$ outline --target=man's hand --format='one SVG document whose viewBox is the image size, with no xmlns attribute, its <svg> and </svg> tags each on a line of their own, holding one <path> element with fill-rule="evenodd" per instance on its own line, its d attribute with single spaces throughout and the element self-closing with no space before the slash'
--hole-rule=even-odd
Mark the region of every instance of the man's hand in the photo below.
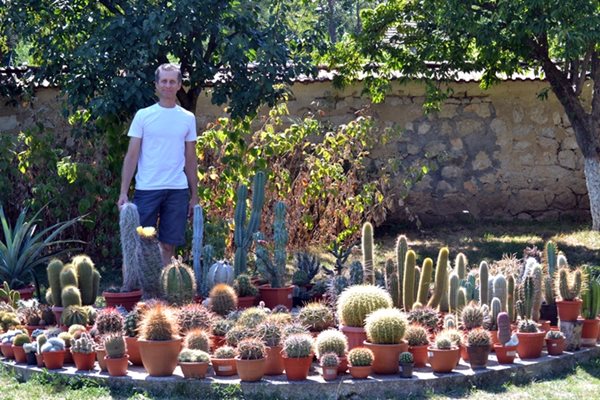
<svg viewBox="0 0 600 400">
<path fill-rule="evenodd" d="M 119 197 L 117 204 L 119 210 L 121 210 L 122 206 L 126 203 L 128 202 L 128 198 L 127 194 L 121 194 Z"/>
<path fill-rule="evenodd" d="M 193 217 L 194 207 L 195 205 L 199 204 L 199 199 L 197 195 L 193 196 L 191 196 L 188 208 L 188 218 L 192 218 Z"/>
</svg>

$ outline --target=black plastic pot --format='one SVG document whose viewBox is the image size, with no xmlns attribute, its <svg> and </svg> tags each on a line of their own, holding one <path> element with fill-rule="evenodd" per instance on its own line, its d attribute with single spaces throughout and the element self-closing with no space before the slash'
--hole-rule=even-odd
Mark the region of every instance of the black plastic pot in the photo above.
<svg viewBox="0 0 600 400">
<path fill-rule="evenodd" d="M 556 303 L 550 304 L 551 305 L 544 303 L 541 305 L 540 312 L 540 319 L 542 320 L 546 320 L 550 321 L 551 326 L 557 326 L 558 322 L 558 317 L 557 312 Z"/>
</svg>

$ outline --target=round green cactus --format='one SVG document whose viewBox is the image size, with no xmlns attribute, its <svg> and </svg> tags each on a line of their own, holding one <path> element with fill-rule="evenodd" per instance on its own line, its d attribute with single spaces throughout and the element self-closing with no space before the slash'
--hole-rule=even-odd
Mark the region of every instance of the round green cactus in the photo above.
<svg viewBox="0 0 600 400">
<path fill-rule="evenodd" d="M 480 328 L 474 329 L 469 332 L 467 336 L 467 342 L 468 346 L 490 346 L 491 340 L 490 335 L 488 331 Z"/>
<path fill-rule="evenodd" d="M 221 283 L 214 286 L 211 290 L 209 295 L 210 301 L 210 307 L 213 312 L 222 316 L 226 316 L 229 312 L 233 311 L 237 308 L 238 300 L 237 295 L 233 287 L 225 283 Z"/>
<path fill-rule="evenodd" d="M 210 338 L 207 332 L 201 329 L 197 328 L 187 332 L 184 341 L 184 347 L 189 349 L 200 350 L 208 352 L 210 348 Z"/>
<path fill-rule="evenodd" d="M 323 367 L 336 367 L 338 366 L 340 361 L 338 356 L 337 354 L 332 352 L 328 352 L 320 356 L 320 365 Z"/>
<path fill-rule="evenodd" d="M 304 334 L 300 333 L 298 334 L 293 334 L 289 336 L 284 340 L 283 345 L 283 351 L 286 357 L 291 358 L 300 358 L 309 357 L 312 351 L 313 341 L 313 337 L 309 334 Z"/>
<path fill-rule="evenodd" d="M 377 344 L 397 344 L 401 343 L 407 327 L 408 325 L 408 321 L 404 313 L 395 308 L 388 308 L 386 309 L 378 309 L 367 316 L 365 323 L 365 328 L 368 340 L 372 343 Z"/>
<path fill-rule="evenodd" d="M 312 302 L 301 308 L 297 318 L 299 322 L 308 327 L 312 331 L 322 331 L 334 325 L 334 316 L 329 307 L 322 303 L 318 302 Z"/>
<path fill-rule="evenodd" d="M 374 358 L 374 354 L 369 348 L 358 347 L 351 350 L 348 354 L 348 360 L 351 366 L 357 367 L 364 366 L 368 366 L 372 365 Z"/>
<path fill-rule="evenodd" d="M 365 319 L 369 314 L 378 309 L 385 308 L 390 308 L 393 306 L 391 297 L 389 293 L 383 289 L 379 287 L 371 285 L 356 285 L 349 287 L 343 291 L 338 299 L 337 309 L 342 325 L 353 327 L 363 327 L 365 323 Z"/>
<path fill-rule="evenodd" d="M 178 259 L 172 258 L 171 263 L 163 269 L 160 278 L 162 288 L 162 292 L 169 303 L 180 304 L 190 303 L 193 299 L 193 297 L 196 292 L 196 282 L 193 270 L 188 266 L 182 262 L 181 258 Z"/>
<path fill-rule="evenodd" d="M 348 349 L 348 344 L 346 336 L 341 332 L 337 330 L 333 329 L 329 329 L 322 332 L 317 336 L 315 345 L 318 357 L 321 357 L 323 354 L 331 352 L 335 353 L 337 356 L 342 357 L 344 356 Z"/>
<path fill-rule="evenodd" d="M 402 352 L 399 357 L 399 360 L 400 364 L 413 364 L 414 360 L 413 354 L 409 352 Z"/>
</svg>

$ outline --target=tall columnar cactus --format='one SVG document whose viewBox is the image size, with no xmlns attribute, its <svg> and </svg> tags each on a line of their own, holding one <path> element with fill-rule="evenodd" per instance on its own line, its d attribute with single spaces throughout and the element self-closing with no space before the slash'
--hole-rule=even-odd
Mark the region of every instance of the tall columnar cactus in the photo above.
<svg viewBox="0 0 600 400">
<path fill-rule="evenodd" d="M 473 269 L 467 276 L 467 278 L 463 281 L 461 281 L 461 286 L 465 287 L 467 301 L 478 300 L 479 296 L 477 286 L 477 272 Z"/>
<path fill-rule="evenodd" d="M 498 331 L 497 336 L 498 334 L 498 339 L 501 345 L 505 345 L 511 338 L 511 334 L 510 319 L 509 315 L 505 312 L 500 312 L 497 317 L 496 322 L 497 320 Z"/>
<path fill-rule="evenodd" d="M 527 275 L 519 288 L 519 300 L 521 303 L 520 310 L 520 315 L 522 319 L 530 320 L 531 318 L 532 307 L 534 294 L 534 279 L 532 275 Z"/>
<path fill-rule="evenodd" d="M 440 312 L 444 312 L 444 313 L 449 311 L 448 296 L 448 291 L 449 281 L 448 277 L 452 270 L 451 266 L 448 264 L 446 276 L 446 278 L 443 283 L 444 283 L 444 288 L 441 300 L 438 308 Z"/>
<path fill-rule="evenodd" d="M 561 300 L 571 301 L 579 297 L 582 289 L 583 279 L 583 275 L 581 270 L 577 269 L 571 272 L 569 271 L 568 267 L 563 267 L 558 270 L 555 281 L 555 289 Z"/>
<path fill-rule="evenodd" d="M 182 262 L 181 258 L 178 259 L 172 258 L 171 263 L 164 268 L 160 278 L 162 289 L 164 296 L 170 303 L 177 304 L 185 304 L 191 302 L 196 291 L 196 280 L 192 269 Z"/>
<path fill-rule="evenodd" d="M 258 171 L 254 177 L 253 182 L 252 205 L 252 210 L 248 221 L 247 216 L 246 205 L 248 190 L 247 186 L 242 184 L 238 187 L 236 195 L 236 204 L 234 216 L 235 227 L 234 232 L 234 243 L 236 247 L 234 261 L 234 267 L 235 275 L 246 272 L 247 268 L 247 255 L 255 233 L 259 230 L 260 218 L 264 201 L 266 177 L 264 171 Z"/>
<path fill-rule="evenodd" d="M 533 269 L 531 274 L 533 281 L 533 293 L 532 304 L 531 317 L 535 322 L 539 321 L 540 317 L 540 310 L 542 302 L 543 279 L 542 276 L 543 275 L 541 266 L 538 263 Z"/>
<path fill-rule="evenodd" d="M 565 255 L 561 252 L 560 251 L 557 257 L 557 267 L 558 269 L 563 268 L 567 268 L 569 267 L 567 259 Z"/>
<path fill-rule="evenodd" d="M 507 282 L 503 274 L 500 273 L 494 277 L 493 286 L 494 297 L 497 297 L 500 301 L 501 311 L 506 311 L 507 297 Z"/>
<path fill-rule="evenodd" d="M 350 264 L 349 269 L 349 283 L 352 285 L 356 285 L 363 284 L 364 282 L 364 272 L 362 264 L 359 260 L 355 260 Z"/>
<path fill-rule="evenodd" d="M 417 294 L 417 301 L 422 304 L 426 304 L 428 300 L 430 283 L 433 271 L 433 260 L 430 258 L 426 258 L 423 263 L 420 277 L 419 286 Z"/>
<path fill-rule="evenodd" d="M 448 300 L 449 308 L 449 312 L 453 313 L 458 310 L 457 300 L 458 302 L 458 293 L 460 285 L 460 281 L 458 273 L 455 271 L 450 274 L 449 281 Z"/>
<path fill-rule="evenodd" d="M 414 302 L 415 269 L 416 265 L 416 256 L 415 251 L 409 250 L 406 255 L 404 265 L 403 294 L 403 302 L 405 311 L 410 311 Z"/>
<path fill-rule="evenodd" d="M 544 296 L 545 303 L 549 305 L 554 305 L 555 303 L 555 299 L 553 287 L 553 280 L 551 276 L 547 274 L 545 274 L 543 278 Z"/>
<path fill-rule="evenodd" d="M 76 306 L 81 306 L 82 304 L 81 295 L 80 291 L 77 286 L 72 285 L 68 285 L 63 287 L 61 293 L 61 302 L 63 307 Z"/>
<path fill-rule="evenodd" d="M 255 233 L 256 246 L 257 266 L 258 271 L 266 278 L 270 280 L 272 288 L 281 288 L 285 283 L 286 263 L 287 255 L 286 248 L 288 240 L 288 234 L 285 221 L 286 215 L 286 208 L 284 202 L 278 201 L 275 206 L 273 230 L 274 240 L 273 261 L 264 245 L 264 237 L 260 231 Z"/>
<path fill-rule="evenodd" d="M 390 279 L 390 289 L 389 289 L 393 302 L 395 306 L 401 302 L 400 299 L 400 290 L 399 292 L 400 284 L 398 278 L 398 276 L 396 272 L 395 272 L 391 274 Z"/>
<path fill-rule="evenodd" d="M 557 256 L 558 254 L 556 246 L 552 241 L 548 241 L 545 245 L 544 252 L 544 261 L 547 268 L 547 272 L 549 276 L 553 276 L 556 271 L 557 265 Z"/>
<path fill-rule="evenodd" d="M 391 286 L 390 282 L 391 276 L 395 271 L 395 266 L 393 260 L 394 259 L 388 258 L 385 263 L 384 269 L 384 273 L 385 285 L 386 289 L 391 292 Z"/>
<path fill-rule="evenodd" d="M 435 308 L 439 306 L 441 300 L 444 293 L 446 284 L 447 284 L 448 270 L 447 270 L 449 255 L 449 249 L 445 247 L 439 250 L 436 266 L 434 291 L 432 296 L 429 301 L 428 307 Z"/>
<path fill-rule="evenodd" d="M 120 237 L 123 260 L 123 266 L 122 270 L 123 278 L 123 282 L 122 291 L 129 292 L 138 289 L 142 287 L 141 277 L 142 273 L 141 267 L 139 264 L 139 245 L 140 239 L 136 229 L 140 224 L 139 214 L 136 205 L 128 202 L 121 207 L 119 217 Z"/>
<path fill-rule="evenodd" d="M 375 275 L 374 252 L 374 246 L 373 227 L 371 223 L 365 222 L 362 228 L 362 236 L 361 240 L 363 261 L 363 266 L 365 273 L 365 283 L 375 284 Z"/>
<path fill-rule="evenodd" d="M 192 248 L 193 269 L 196 279 L 197 294 L 200 296 L 205 296 L 208 291 L 207 279 L 206 278 L 210 265 L 206 261 L 202 262 L 203 241 L 204 221 L 202 208 L 199 204 L 195 204 L 193 211 L 193 225 Z"/>
<path fill-rule="evenodd" d="M 58 307 L 62 306 L 61 291 L 60 274 L 64 266 L 63 262 L 58 259 L 52 259 L 48 265 L 47 270 L 48 280 L 50 288 L 52 300 L 53 304 Z"/>
<path fill-rule="evenodd" d="M 466 255 L 462 253 L 458 253 L 455 260 L 455 271 L 457 274 L 459 278 L 459 280 L 465 279 L 467 271 L 467 264 L 468 264 L 467 260 Z"/>
<path fill-rule="evenodd" d="M 81 293 L 82 305 L 92 305 L 94 304 L 99 291 L 99 283 L 100 275 L 91 259 L 85 255 L 80 255 L 73 258 L 72 261 L 73 266 L 76 270 L 78 286 Z"/>
<path fill-rule="evenodd" d="M 489 304 L 488 294 L 489 273 L 489 269 L 487 261 L 481 261 L 479 268 L 479 301 L 481 305 L 485 304 Z"/>
<path fill-rule="evenodd" d="M 416 300 L 416 294 L 418 293 L 420 281 L 421 273 L 421 269 L 419 266 L 415 266 L 414 275 L 413 297 L 413 302 L 418 303 Z M 414 304 L 413 307 L 414 309 Z"/>
<path fill-rule="evenodd" d="M 502 312 L 501 301 L 498 297 L 494 297 L 491 302 L 490 305 L 490 316 L 491 320 L 495 323 L 497 322 L 497 318 L 500 312 Z"/>
<path fill-rule="evenodd" d="M 141 268 L 140 280 L 143 290 L 144 298 L 159 298 L 161 291 L 161 272 L 163 268 L 163 263 L 160 251 L 158 240 L 156 236 L 156 231 L 153 227 L 146 228 L 138 227 L 137 231 L 140 239 L 138 249 L 138 264 Z"/>
<path fill-rule="evenodd" d="M 506 309 L 511 321 L 512 322 L 516 321 L 515 308 L 515 281 L 514 276 L 510 273 L 507 280 L 507 294 Z"/>
<path fill-rule="evenodd" d="M 404 265 L 405 260 L 408 249 L 408 243 L 406 235 L 399 235 L 396 242 L 396 258 L 397 272 L 399 283 L 399 303 L 395 306 L 401 309 L 403 308 L 403 291 Z"/>
</svg>

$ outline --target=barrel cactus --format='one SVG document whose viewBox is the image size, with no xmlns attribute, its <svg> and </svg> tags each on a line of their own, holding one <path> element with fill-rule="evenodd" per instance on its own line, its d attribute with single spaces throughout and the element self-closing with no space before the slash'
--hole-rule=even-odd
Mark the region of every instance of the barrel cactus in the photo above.
<svg viewBox="0 0 600 400">
<path fill-rule="evenodd" d="M 337 330 L 333 329 L 329 329 L 319 333 L 315 341 L 315 345 L 318 358 L 319 357 L 326 353 L 332 352 L 340 357 L 344 357 L 348 349 L 348 344 L 346 336 L 341 332 Z"/>
<path fill-rule="evenodd" d="M 168 302 L 175 304 L 185 304 L 191 302 L 196 292 L 196 282 L 193 270 L 190 267 L 183 263 L 181 258 L 175 259 L 173 257 L 171 263 L 163 269 L 160 279 L 163 294 Z"/>
<path fill-rule="evenodd" d="M 229 285 L 233 285 L 234 275 L 234 271 L 232 266 L 225 260 L 221 260 L 214 263 L 210 268 L 208 272 L 207 277 L 208 285 L 209 289 L 219 283 L 224 283 Z"/>
<path fill-rule="evenodd" d="M 302 358 L 309 357 L 312 351 L 313 339 L 310 334 L 297 333 L 299 334 L 293 334 L 286 337 L 283 343 L 283 352 L 286 357 L 291 358 Z"/>
<path fill-rule="evenodd" d="M 353 327 L 363 327 L 365 323 L 365 318 L 374 311 L 381 308 L 390 308 L 393 306 L 391 297 L 389 293 L 383 289 L 376 286 L 368 285 L 356 285 L 349 287 L 342 292 L 338 299 L 338 306 L 337 310 L 342 325 Z"/>
<path fill-rule="evenodd" d="M 237 308 L 238 298 L 234 288 L 226 284 L 222 283 L 214 286 L 211 290 L 209 295 L 210 301 L 210 307 L 213 312 L 222 316 L 226 316 L 230 312 Z"/>
<path fill-rule="evenodd" d="M 402 313 L 399 309 L 391 308 L 386 308 L 373 311 L 372 313 L 368 315 L 365 321 L 365 328 L 368 340 L 372 343 L 377 344 L 397 344 L 401 343 L 408 325 L 408 321 L 404 313 Z"/>
<path fill-rule="evenodd" d="M 351 350 L 348 354 L 348 360 L 351 366 L 356 367 L 364 366 L 368 366 L 372 365 L 374 358 L 373 352 L 369 349 L 361 347 L 358 347 Z"/>
</svg>

